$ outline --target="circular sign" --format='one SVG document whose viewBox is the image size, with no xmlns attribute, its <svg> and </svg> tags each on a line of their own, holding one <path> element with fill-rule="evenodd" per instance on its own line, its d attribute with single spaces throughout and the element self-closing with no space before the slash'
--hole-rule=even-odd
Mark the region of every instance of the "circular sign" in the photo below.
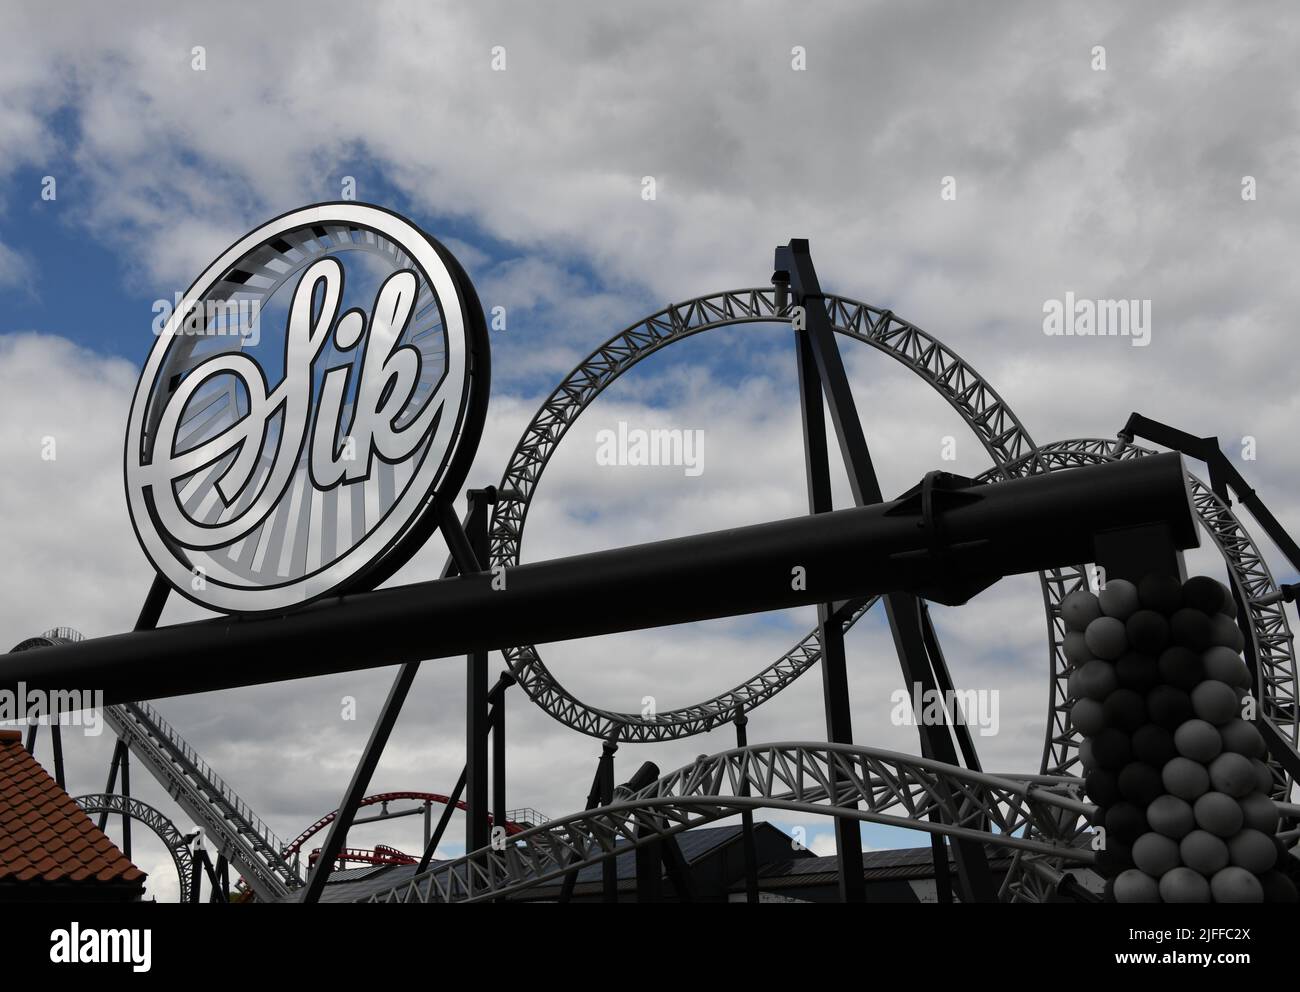
<svg viewBox="0 0 1300 992">
<path fill-rule="evenodd" d="M 450 252 L 403 217 L 376 207 L 349 202 L 316 205 L 286 214 L 248 234 L 215 260 L 173 308 L 156 305 L 158 339 L 147 360 L 132 403 L 124 455 L 128 508 L 141 546 L 159 574 L 187 598 L 221 612 L 282 611 L 326 595 L 372 586 L 405 562 L 433 529 L 436 496 L 459 491 L 481 434 L 487 399 L 488 357 L 485 321 L 472 284 Z"/>
</svg>

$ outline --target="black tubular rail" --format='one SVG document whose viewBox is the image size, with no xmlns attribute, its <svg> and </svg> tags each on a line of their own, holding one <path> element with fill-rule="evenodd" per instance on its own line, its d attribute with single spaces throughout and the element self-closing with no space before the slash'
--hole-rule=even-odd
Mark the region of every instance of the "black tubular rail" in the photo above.
<svg viewBox="0 0 1300 992">
<path fill-rule="evenodd" d="M 1002 576 L 1094 558 L 1093 536 L 1106 530 L 1164 522 L 1177 548 L 1196 546 L 1197 531 L 1181 455 L 1168 454 L 986 484 L 946 488 L 937 509 L 920 488 L 895 501 L 508 568 L 502 585 L 486 572 L 337 597 L 281 616 L 214 619 L 30 650 L 0 659 L 0 688 L 50 689 L 84 685 L 102 690 L 107 704 L 266 683 L 433 658 L 836 601 L 894 590 L 919 591 L 939 602 L 958 603 Z"/>
</svg>

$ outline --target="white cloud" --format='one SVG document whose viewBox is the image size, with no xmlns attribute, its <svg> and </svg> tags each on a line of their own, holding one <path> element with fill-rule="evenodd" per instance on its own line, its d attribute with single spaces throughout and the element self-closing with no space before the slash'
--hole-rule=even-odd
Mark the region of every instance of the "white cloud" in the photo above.
<svg viewBox="0 0 1300 992">
<path fill-rule="evenodd" d="M 0 288 L 16 287 L 31 292 L 31 281 L 34 274 L 34 270 L 30 262 L 24 256 L 7 245 L 0 243 Z"/>
</svg>

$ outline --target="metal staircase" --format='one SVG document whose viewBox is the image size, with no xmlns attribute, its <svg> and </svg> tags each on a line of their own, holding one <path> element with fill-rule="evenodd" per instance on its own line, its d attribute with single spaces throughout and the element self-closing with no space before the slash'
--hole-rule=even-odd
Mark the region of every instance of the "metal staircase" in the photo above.
<svg viewBox="0 0 1300 992">
<path fill-rule="evenodd" d="M 144 702 L 105 707 L 105 717 L 111 728 L 161 785 L 243 877 L 261 900 L 278 901 L 304 882 L 282 853 L 287 846 L 153 708 Z"/>
</svg>

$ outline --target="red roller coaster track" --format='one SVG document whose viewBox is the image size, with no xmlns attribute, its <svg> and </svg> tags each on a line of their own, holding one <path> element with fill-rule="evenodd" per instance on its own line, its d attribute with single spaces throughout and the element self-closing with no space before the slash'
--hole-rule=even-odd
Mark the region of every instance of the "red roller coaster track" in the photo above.
<svg viewBox="0 0 1300 992">
<path fill-rule="evenodd" d="M 359 808 L 393 801 L 410 800 L 447 805 L 452 801 L 449 796 L 425 792 L 399 791 L 367 796 L 360 801 Z M 337 815 L 336 809 L 321 817 L 306 829 L 286 847 L 282 853 L 284 857 L 288 858 L 300 851 L 304 843 L 319 831 L 333 822 Z M 507 835 L 520 833 L 525 827 L 512 821 L 508 821 L 504 824 Z M 454 805 L 463 812 L 466 808 L 464 801 L 459 801 Z M 406 863 L 400 862 L 384 861 L 375 863 Z"/>
<path fill-rule="evenodd" d="M 419 858 L 385 845 L 376 845 L 374 850 L 351 848 L 343 848 L 336 859 L 336 867 L 341 867 L 347 863 L 357 863 L 379 865 L 395 864 L 402 865 L 418 865 Z M 316 848 L 310 854 L 308 860 L 309 865 L 315 865 L 319 858 L 322 849 Z"/>
</svg>

